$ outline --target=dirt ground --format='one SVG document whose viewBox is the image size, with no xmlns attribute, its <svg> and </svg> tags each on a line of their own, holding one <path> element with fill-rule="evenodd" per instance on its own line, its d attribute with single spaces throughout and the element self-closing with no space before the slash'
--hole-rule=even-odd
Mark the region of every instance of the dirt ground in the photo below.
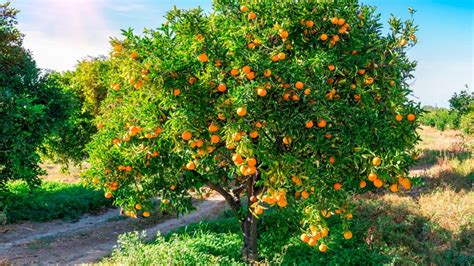
<svg viewBox="0 0 474 266">
<path fill-rule="evenodd" d="M 213 195 L 204 201 L 200 201 L 195 205 L 197 210 L 179 218 L 174 218 L 169 216 L 155 217 L 147 219 L 128 219 L 120 217 L 117 209 L 110 210 L 102 214 L 95 216 L 88 215 L 74 223 L 58 221 L 43 223 L 25 223 L 2 227 L 0 237 L 0 265 L 60 264 L 74 264 L 89 263 L 99 260 L 110 253 L 117 242 L 118 236 L 126 232 L 145 230 L 150 240 L 159 232 L 164 234 L 173 229 L 203 220 L 215 218 L 226 208 L 225 201 L 220 195 Z"/>
</svg>

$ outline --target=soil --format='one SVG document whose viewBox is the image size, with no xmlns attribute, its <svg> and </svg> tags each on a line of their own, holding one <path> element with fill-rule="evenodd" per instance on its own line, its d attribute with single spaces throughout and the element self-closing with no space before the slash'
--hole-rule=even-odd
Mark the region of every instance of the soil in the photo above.
<svg viewBox="0 0 474 266">
<path fill-rule="evenodd" d="M 224 198 L 216 194 L 211 196 L 204 201 L 200 201 L 195 204 L 197 210 L 175 219 L 170 215 L 158 217 L 152 217 L 145 219 L 131 219 L 120 217 L 118 209 L 109 210 L 97 216 L 87 215 L 76 222 L 57 221 L 44 223 L 27 223 L 8 225 L 0 227 L 0 265 L 63 264 L 77 264 L 94 262 L 110 254 L 117 242 L 118 236 L 126 232 L 137 231 L 145 231 L 148 239 L 154 238 L 158 232 L 165 234 L 173 229 L 203 220 L 216 218 L 226 207 Z"/>
</svg>

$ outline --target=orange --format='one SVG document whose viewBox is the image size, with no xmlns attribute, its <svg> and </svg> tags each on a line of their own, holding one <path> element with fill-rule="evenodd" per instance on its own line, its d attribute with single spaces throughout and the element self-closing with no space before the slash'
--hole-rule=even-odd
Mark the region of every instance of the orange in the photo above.
<svg viewBox="0 0 474 266">
<path fill-rule="evenodd" d="M 345 216 L 349 219 L 352 219 L 353 217 L 352 213 L 349 213 Z"/>
<path fill-rule="evenodd" d="M 137 51 L 132 51 L 131 55 L 130 55 L 132 59 L 137 59 L 139 55 Z"/>
<path fill-rule="evenodd" d="M 262 127 L 262 123 L 260 122 L 256 122 L 255 125 L 257 128 L 261 128 Z"/>
<path fill-rule="evenodd" d="M 97 129 L 102 129 L 104 126 L 102 122 L 99 122 L 97 125 Z"/>
<path fill-rule="evenodd" d="M 390 80 L 389 83 L 389 85 L 393 87 L 395 85 L 395 81 L 394 80 Z"/>
<path fill-rule="evenodd" d="M 338 183 L 335 183 L 334 186 L 335 191 L 336 190 L 340 190 L 342 188 L 342 184 Z"/>
<path fill-rule="evenodd" d="M 122 46 L 119 44 L 114 44 L 113 49 L 115 50 L 113 51 L 120 52 L 122 50 Z"/>
<path fill-rule="evenodd" d="M 256 167 L 254 166 L 249 166 L 247 172 L 248 174 L 252 175 L 256 173 Z"/>
<path fill-rule="evenodd" d="M 306 26 L 309 27 L 313 27 L 314 26 L 314 22 L 310 20 L 309 20 L 305 22 Z"/>
<path fill-rule="evenodd" d="M 295 101 L 299 101 L 299 99 L 300 99 L 298 95 L 296 95 L 296 94 L 292 96 L 292 100 Z"/>
<path fill-rule="evenodd" d="M 338 23 L 338 18 L 337 17 L 333 17 L 332 19 L 331 17 L 331 23 L 335 25 L 339 24 Z"/>
<path fill-rule="evenodd" d="M 144 217 L 149 217 L 150 216 L 150 212 L 146 211 L 144 211 L 143 214 Z"/>
<path fill-rule="evenodd" d="M 257 94 L 262 97 L 266 96 L 267 94 L 267 93 L 266 89 L 260 88 L 257 89 Z"/>
<path fill-rule="evenodd" d="M 211 140 L 212 143 L 216 144 L 220 141 L 220 137 L 217 135 L 212 135 L 210 140 Z"/>
<path fill-rule="evenodd" d="M 321 34 L 320 39 L 320 40 L 325 41 L 328 39 L 328 35 L 326 34 Z"/>
<path fill-rule="evenodd" d="M 271 71 L 270 69 L 266 69 L 265 71 L 264 69 L 264 76 L 266 77 L 270 77 L 272 72 Z"/>
<path fill-rule="evenodd" d="M 405 46 L 407 44 L 407 40 L 406 39 L 402 39 L 400 42 L 401 47 L 402 46 Z"/>
<path fill-rule="evenodd" d="M 248 74 L 252 71 L 251 70 L 250 66 L 247 65 L 243 67 L 242 70 L 244 73 Z"/>
<path fill-rule="evenodd" d="M 323 128 L 326 127 L 327 123 L 324 119 L 320 119 L 322 120 L 319 120 L 317 125 L 318 125 L 319 128 Z"/>
<path fill-rule="evenodd" d="M 319 245 L 319 251 L 324 253 L 325 252 L 327 251 L 327 246 L 323 243 Z"/>
<path fill-rule="evenodd" d="M 237 76 L 239 74 L 239 70 L 234 68 L 235 69 L 231 69 L 230 74 L 233 76 Z"/>
<path fill-rule="evenodd" d="M 347 240 L 351 239 L 352 237 L 352 232 L 350 231 L 345 231 L 343 234 L 344 238 Z"/>
<path fill-rule="evenodd" d="M 112 84 L 112 89 L 115 90 L 119 90 L 120 88 L 120 84 L 116 83 Z"/>
<path fill-rule="evenodd" d="M 291 138 L 286 136 L 283 138 L 283 142 L 286 146 L 287 145 L 291 144 Z"/>
<path fill-rule="evenodd" d="M 208 57 L 206 53 L 203 53 L 198 56 L 198 60 L 204 63 L 208 61 Z"/>
<path fill-rule="evenodd" d="M 335 158 L 332 156 L 329 157 L 329 162 L 332 164 L 336 163 L 335 162 Z"/>
<path fill-rule="evenodd" d="M 302 89 L 304 87 L 304 83 L 299 81 L 295 83 L 295 87 L 298 89 Z"/>
<path fill-rule="evenodd" d="M 360 188 L 365 188 L 366 186 L 366 182 L 362 180 L 360 183 Z"/>
<path fill-rule="evenodd" d="M 409 190 L 411 187 L 411 183 L 409 179 L 407 178 L 403 178 L 400 183 L 404 188 L 404 189 Z"/>
<path fill-rule="evenodd" d="M 192 85 L 193 84 L 197 81 L 197 78 L 193 76 L 191 76 L 188 81 L 188 83 Z"/>
<path fill-rule="evenodd" d="M 179 89 L 174 89 L 173 94 L 174 96 L 178 96 L 181 92 L 181 90 Z"/>
<path fill-rule="evenodd" d="M 303 199 L 307 199 L 309 197 L 309 193 L 307 191 L 303 191 L 302 193 L 301 191 L 301 196 Z"/>
<path fill-rule="evenodd" d="M 309 234 L 304 233 L 302 234 L 301 234 L 300 238 L 303 242 L 307 243 L 310 239 L 311 238 L 307 235 Z"/>
<path fill-rule="evenodd" d="M 403 116 L 401 114 L 397 114 L 395 117 L 396 121 L 401 122 L 403 120 Z"/>
<path fill-rule="evenodd" d="M 398 189 L 398 184 L 393 184 L 390 186 L 390 190 L 394 193 L 396 193 L 397 192 L 399 188 Z"/>
<path fill-rule="evenodd" d="M 139 210 L 143 209 L 142 208 L 141 204 L 137 203 L 135 206 L 135 209 Z"/>
<path fill-rule="evenodd" d="M 255 213 L 258 215 L 262 214 L 264 211 L 263 207 L 259 205 L 255 208 Z"/>
<path fill-rule="evenodd" d="M 109 199 L 113 197 L 111 196 L 113 196 L 111 192 L 107 192 L 104 194 L 105 198 Z"/>
<path fill-rule="evenodd" d="M 243 160 L 241 156 L 241 155 L 236 153 L 236 155 L 235 153 L 232 157 L 233 162 L 239 165 L 240 164 L 244 161 Z"/>
<path fill-rule="evenodd" d="M 132 167 L 130 166 L 126 166 L 125 169 L 125 171 L 130 172 L 132 171 Z"/>
<path fill-rule="evenodd" d="M 332 39 L 333 39 L 334 42 L 338 42 L 340 39 L 341 38 L 337 35 L 333 35 Z"/>
<path fill-rule="evenodd" d="M 309 246 L 314 246 L 318 243 L 317 242 L 316 238 L 311 237 L 308 241 L 309 242 L 307 242 Z"/>
<path fill-rule="evenodd" d="M 192 136 L 191 132 L 187 131 L 183 132 L 181 136 L 183 140 L 190 140 Z"/>
<path fill-rule="evenodd" d="M 255 166 L 257 162 L 255 158 L 249 158 L 247 161 L 248 166 Z"/>
<path fill-rule="evenodd" d="M 241 12 L 247 12 L 248 11 L 248 7 L 243 5 L 243 6 L 240 7 Z"/>
<path fill-rule="evenodd" d="M 224 83 L 220 83 L 222 84 L 219 84 L 217 88 L 219 92 L 225 92 L 226 90 L 226 85 Z"/>
<path fill-rule="evenodd" d="M 380 166 L 381 162 L 382 162 L 380 157 L 374 157 L 372 161 L 373 166 Z"/>
<path fill-rule="evenodd" d="M 257 138 L 259 134 L 258 135 L 258 131 L 255 130 L 255 131 L 250 132 L 249 135 L 251 138 Z"/>
<path fill-rule="evenodd" d="M 288 31 L 282 30 L 280 32 L 280 36 L 283 40 L 284 39 L 288 38 L 289 34 Z"/>
<path fill-rule="evenodd" d="M 246 107 L 239 107 L 236 112 L 237 112 L 238 116 L 242 117 L 246 115 L 247 114 L 247 110 Z"/>
<path fill-rule="evenodd" d="M 345 20 L 344 18 L 339 18 L 338 21 L 338 25 L 340 26 L 344 25 L 346 21 Z"/>
<path fill-rule="evenodd" d="M 305 127 L 308 128 L 312 128 L 314 125 L 313 121 L 311 120 L 310 120 L 306 122 Z"/>
<path fill-rule="evenodd" d="M 208 129 L 210 132 L 214 132 L 218 131 L 218 127 L 216 125 L 212 124 L 208 127 Z"/>
<path fill-rule="evenodd" d="M 377 179 L 377 174 L 373 173 L 370 173 L 368 176 L 368 180 L 373 182 L 374 181 Z"/>
<path fill-rule="evenodd" d="M 410 114 L 407 115 L 407 120 L 411 122 L 413 122 L 415 119 L 416 118 L 415 115 L 410 113 Z"/>
<path fill-rule="evenodd" d="M 242 175 L 246 176 L 249 175 L 248 171 L 249 167 L 246 165 L 241 165 L 239 169 L 242 174 Z"/>
<path fill-rule="evenodd" d="M 379 188 L 383 186 L 383 181 L 379 179 L 375 179 L 373 182 L 376 187 Z"/>
<path fill-rule="evenodd" d="M 134 88 L 136 89 L 140 89 L 142 87 L 143 83 L 142 79 L 141 81 L 140 79 L 138 82 L 134 84 Z"/>
<path fill-rule="evenodd" d="M 251 72 L 247 74 L 247 78 L 250 80 L 253 80 L 255 77 L 255 72 Z"/>
<path fill-rule="evenodd" d="M 286 54 L 283 52 L 279 52 L 281 53 L 277 53 L 279 54 L 277 55 L 279 60 L 282 60 L 286 58 Z"/>
<path fill-rule="evenodd" d="M 310 95 L 311 94 L 311 90 L 309 89 L 305 89 L 304 92 L 305 95 Z"/>
<path fill-rule="evenodd" d="M 374 82 L 374 78 L 370 77 L 369 77 L 364 80 L 364 84 L 369 85 L 373 84 Z"/>
<path fill-rule="evenodd" d="M 359 101 L 361 97 L 361 95 L 360 94 L 356 94 L 353 96 L 355 101 Z"/>
<path fill-rule="evenodd" d="M 186 168 L 189 170 L 194 170 L 195 168 L 195 164 L 193 162 L 189 162 L 186 164 Z"/>
<path fill-rule="evenodd" d="M 330 71 L 334 71 L 335 70 L 335 66 L 331 64 L 331 65 L 328 66 L 328 68 Z"/>
<path fill-rule="evenodd" d="M 256 19 L 257 15 L 253 12 L 250 12 L 248 15 L 248 19 L 251 20 L 252 20 Z"/>
<path fill-rule="evenodd" d="M 366 72 L 366 70 L 364 69 L 359 69 L 358 72 L 360 75 L 364 75 Z"/>
</svg>

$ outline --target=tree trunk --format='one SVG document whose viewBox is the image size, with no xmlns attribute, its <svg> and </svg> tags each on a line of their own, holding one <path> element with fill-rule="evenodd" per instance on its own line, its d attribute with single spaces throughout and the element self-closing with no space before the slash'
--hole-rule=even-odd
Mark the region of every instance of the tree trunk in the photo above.
<svg viewBox="0 0 474 266">
<path fill-rule="evenodd" d="M 241 251 L 243 257 L 248 263 L 252 262 L 257 261 L 258 257 L 257 248 L 257 219 L 249 210 L 247 216 L 241 223 L 242 233 L 243 231 L 244 244 Z"/>
</svg>

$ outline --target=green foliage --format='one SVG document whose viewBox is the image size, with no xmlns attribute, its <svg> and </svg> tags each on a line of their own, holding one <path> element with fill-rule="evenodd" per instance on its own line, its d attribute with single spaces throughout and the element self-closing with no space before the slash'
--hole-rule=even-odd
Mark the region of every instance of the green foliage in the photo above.
<svg viewBox="0 0 474 266">
<path fill-rule="evenodd" d="M 474 111 L 472 111 L 468 113 L 461 116 L 460 122 L 459 124 L 459 128 L 467 134 L 472 135 L 474 135 Z"/>
<path fill-rule="evenodd" d="M 79 218 L 82 214 L 93 212 L 100 210 L 105 206 L 110 206 L 111 202 L 103 197 L 103 192 L 92 189 L 79 184 L 67 184 L 59 182 L 43 181 L 41 186 L 31 189 L 24 181 L 12 181 L 7 184 L 6 191 L 0 192 L 0 210 L 4 210 L 8 224 L 23 221 L 27 221 L 42 222 L 57 219 L 73 220 Z"/>
<path fill-rule="evenodd" d="M 474 112 L 474 92 L 469 92 L 469 88 L 466 84 L 466 89 L 454 94 L 450 99 L 449 101 L 451 109 L 457 111 L 461 116 L 468 113 L 473 112 Z"/>
<path fill-rule="evenodd" d="M 446 231 L 426 221 L 426 219 L 408 212 L 402 208 L 388 208 L 385 203 L 369 199 L 366 203 L 359 202 L 358 210 L 354 215 L 353 239 L 347 240 L 334 236 L 326 253 L 315 253 L 313 249 L 296 237 L 301 232 L 297 224 L 299 216 L 290 216 L 286 213 L 272 212 L 267 214 L 259 226 L 260 238 L 259 244 L 260 256 L 259 261 L 272 265 L 378 265 L 387 264 L 416 265 L 421 264 L 450 265 L 468 265 L 474 258 L 467 251 L 464 238 L 453 242 Z M 104 264 L 112 263 L 140 265 L 147 265 L 158 261 L 173 265 L 246 265 L 241 259 L 239 250 L 242 243 L 242 239 L 238 222 L 235 218 L 223 218 L 211 221 L 206 221 L 177 229 L 164 236 L 158 236 L 156 240 L 146 243 L 141 240 L 143 236 L 136 232 L 119 236 L 119 244 L 110 258 L 103 261 Z M 453 244 L 444 249 L 434 248 L 445 238 Z M 340 227 L 330 231 L 330 236 L 343 234 Z"/>
<path fill-rule="evenodd" d="M 439 130 L 443 131 L 447 129 L 456 129 L 455 122 L 458 116 L 457 112 L 452 112 L 445 108 L 425 107 L 425 112 L 420 117 L 420 123 L 429 126 L 434 127 Z"/>
<path fill-rule="evenodd" d="M 42 74 L 28 52 L 22 46 L 22 36 L 16 28 L 16 17 L 17 11 L 9 7 L 9 3 L 0 5 L 0 64 L 0 190 L 8 180 L 21 179 L 27 181 L 31 186 L 39 184 L 37 176 L 43 172 L 38 166 L 39 158 L 36 150 L 48 135 L 60 129 L 61 124 L 68 118 L 68 108 L 71 95 L 64 92 L 58 88 L 56 83 L 46 75 Z"/>
</svg>

